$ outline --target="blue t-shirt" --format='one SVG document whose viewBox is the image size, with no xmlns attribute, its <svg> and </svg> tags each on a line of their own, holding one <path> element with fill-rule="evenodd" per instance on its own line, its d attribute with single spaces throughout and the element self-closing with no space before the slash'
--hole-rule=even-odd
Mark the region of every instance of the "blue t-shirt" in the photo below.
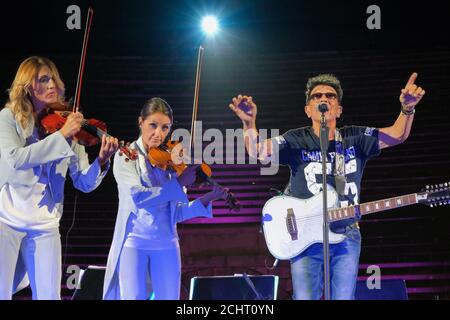
<svg viewBox="0 0 450 320">
<path fill-rule="evenodd" d="M 288 165 L 291 171 L 290 182 L 287 188 L 286 193 L 299 198 L 305 199 L 317 194 L 322 190 L 322 169 L 320 145 L 319 137 L 314 132 L 311 126 L 289 130 L 280 137 L 273 139 L 278 143 L 279 151 L 279 163 L 282 165 Z M 351 126 L 340 128 L 339 131 L 343 140 L 343 153 L 345 157 L 345 173 L 347 181 L 345 185 L 345 196 L 340 199 L 341 207 L 355 204 L 359 204 L 360 185 L 364 168 L 368 159 L 380 153 L 378 138 L 378 129 L 369 127 Z M 327 156 L 327 183 L 335 188 L 335 142 L 333 139 L 329 144 Z"/>
</svg>

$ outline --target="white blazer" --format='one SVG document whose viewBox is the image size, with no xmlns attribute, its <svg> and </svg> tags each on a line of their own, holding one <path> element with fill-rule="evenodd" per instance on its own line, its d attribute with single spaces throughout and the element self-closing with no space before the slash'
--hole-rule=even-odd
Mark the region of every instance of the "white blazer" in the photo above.
<svg viewBox="0 0 450 320">
<path fill-rule="evenodd" d="M 9 108 L 5 108 L 0 111 L 0 190 L 6 183 L 24 198 L 31 193 L 32 188 L 39 180 L 42 170 L 42 165 L 50 164 L 48 175 L 49 181 L 48 185 L 58 212 L 62 215 L 64 195 L 64 185 L 68 169 L 74 186 L 74 187 L 83 192 L 89 192 L 97 188 L 106 174 L 109 166 L 103 173 L 97 158 L 90 166 L 84 147 L 74 142 L 70 146 L 62 134 L 58 131 L 37 142 L 32 139 L 32 133 L 34 126 L 34 122 L 25 131 L 15 119 L 14 115 Z M 17 261 L 13 293 L 21 282 L 20 289 L 26 284 L 26 272 L 23 261 Z"/>
<path fill-rule="evenodd" d="M 199 199 L 189 202 L 185 192 L 174 176 L 166 183 L 162 186 L 154 186 L 150 180 L 148 169 L 151 169 L 146 164 L 145 149 L 142 142 L 142 138 L 140 138 L 131 144 L 131 147 L 139 150 L 137 161 L 125 161 L 124 156 L 115 155 L 113 169 L 114 176 L 117 182 L 119 194 L 119 206 L 113 239 L 108 259 L 103 291 L 103 298 L 106 300 L 120 300 L 120 288 L 118 276 L 118 261 L 125 241 L 127 221 L 131 213 L 136 213 L 140 210 L 145 210 L 150 207 L 170 202 L 171 227 L 174 234 L 177 235 L 176 230 L 176 224 L 178 222 L 201 216 L 208 217 L 212 217 L 212 206 L 210 203 L 206 209 Z"/>
</svg>

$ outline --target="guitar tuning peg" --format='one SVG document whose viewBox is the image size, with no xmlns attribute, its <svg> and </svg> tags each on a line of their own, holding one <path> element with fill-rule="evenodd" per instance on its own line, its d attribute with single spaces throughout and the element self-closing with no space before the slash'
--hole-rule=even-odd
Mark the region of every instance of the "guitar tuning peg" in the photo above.
<svg viewBox="0 0 450 320">
<path fill-rule="evenodd" d="M 432 202 L 430 205 L 430 208 L 433 208 L 434 206 L 434 204 Z"/>
<path fill-rule="evenodd" d="M 425 188 L 428 189 L 431 187 L 428 185 L 427 184 Z"/>
</svg>

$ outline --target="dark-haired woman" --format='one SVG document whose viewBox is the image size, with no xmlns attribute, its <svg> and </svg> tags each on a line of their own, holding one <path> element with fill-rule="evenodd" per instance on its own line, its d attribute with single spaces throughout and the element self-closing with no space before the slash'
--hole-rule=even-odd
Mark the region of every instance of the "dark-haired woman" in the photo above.
<svg viewBox="0 0 450 320">
<path fill-rule="evenodd" d="M 118 185 L 119 195 L 119 207 L 112 245 L 109 254 L 103 294 L 105 299 L 138 300 L 149 299 L 152 291 L 156 300 L 178 300 L 180 295 L 181 273 L 181 259 L 176 226 L 177 222 L 200 216 L 212 217 L 211 201 L 226 197 L 226 191 L 220 187 L 214 187 L 212 191 L 193 201 L 189 202 L 183 187 L 193 184 L 196 178 L 196 166 L 191 166 L 179 176 L 169 170 L 165 171 L 151 165 L 146 156 L 150 148 L 160 146 L 169 134 L 173 120 L 172 110 L 165 100 L 158 98 L 152 98 L 145 103 L 141 111 L 138 121 L 141 135 L 131 146 L 138 150 L 138 160 L 126 162 L 123 157 L 115 156 L 113 172 Z"/>
</svg>

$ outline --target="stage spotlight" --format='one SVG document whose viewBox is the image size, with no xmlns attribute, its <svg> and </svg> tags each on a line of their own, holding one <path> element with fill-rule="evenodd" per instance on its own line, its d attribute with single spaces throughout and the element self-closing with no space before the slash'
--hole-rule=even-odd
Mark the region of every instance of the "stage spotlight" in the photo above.
<svg viewBox="0 0 450 320">
<path fill-rule="evenodd" d="M 206 16 L 208 17 L 204 17 L 202 21 L 202 28 L 204 32 L 208 35 L 214 35 L 217 31 L 219 27 L 219 24 L 217 18 L 213 16 Z"/>
</svg>

